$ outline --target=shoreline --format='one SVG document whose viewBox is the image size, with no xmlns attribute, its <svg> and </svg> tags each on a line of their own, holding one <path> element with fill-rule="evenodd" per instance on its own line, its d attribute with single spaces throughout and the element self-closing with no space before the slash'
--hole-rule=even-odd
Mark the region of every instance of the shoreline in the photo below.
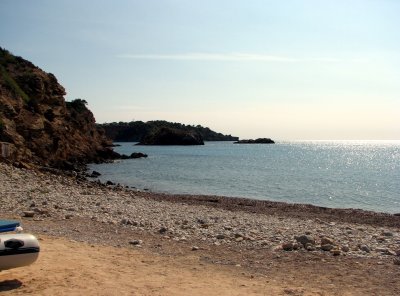
<svg viewBox="0 0 400 296">
<path fill-rule="evenodd" d="M 2 197 L 0 212 L 1 217 L 21 220 L 24 230 L 44 238 L 44 242 L 53 238 L 62 238 L 95 246 L 107 246 L 123 250 L 137 250 L 151 258 L 155 255 L 178 260 L 185 258 L 196 258 L 201 264 L 226 267 L 230 276 L 237 276 L 237 269 L 258 280 L 273 279 L 282 284 L 280 295 L 287 295 L 284 289 L 294 289 L 300 295 L 375 295 L 400 295 L 400 284 L 395 279 L 400 277 L 400 238 L 400 216 L 357 210 L 330 209 L 307 205 L 301 205 L 236 198 L 208 196 L 168 195 L 149 192 L 137 192 L 119 187 L 112 188 L 70 176 L 20 169 L 0 163 L 0 193 Z M 108 254 L 102 254 L 105 264 L 116 264 Z M 160 291 L 155 290 L 148 295 L 159 295 Z M 26 212 L 32 212 L 34 217 L 25 217 Z M 262 290 L 258 294 L 263 295 L 267 290 Z M 187 263 L 189 268 L 193 268 L 192 263 Z M 350 286 L 353 292 L 347 293 Z M 45 282 L 46 268 L 43 272 Z M 376 272 L 370 273 L 372 267 Z"/>
</svg>

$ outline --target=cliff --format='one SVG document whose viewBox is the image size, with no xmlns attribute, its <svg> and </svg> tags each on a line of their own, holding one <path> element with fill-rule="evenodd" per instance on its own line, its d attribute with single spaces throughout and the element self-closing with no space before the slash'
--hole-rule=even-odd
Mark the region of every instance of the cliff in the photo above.
<svg viewBox="0 0 400 296">
<path fill-rule="evenodd" d="M 175 123 L 164 121 L 150 121 L 146 122 L 138 121 L 134 121 L 130 122 L 117 122 L 100 124 L 99 126 L 103 128 L 107 136 L 114 141 L 119 142 L 141 142 L 144 138 L 153 134 L 162 128 L 166 128 L 187 133 L 200 135 L 204 141 L 236 141 L 240 138 L 230 135 L 226 135 L 213 131 L 207 127 L 187 125 L 179 123 Z"/>
<path fill-rule="evenodd" d="M 0 47 L 0 139 L 2 151 L 0 158 L 4 161 L 71 169 L 78 164 L 100 161 L 105 158 L 109 158 L 114 153 L 108 147 L 111 143 L 106 137 L 103 130 L 97 128 L 93 114 L 86 106 L 86 101 L 79 99 L 67 103 L 64 98 L 65 90 L 58 82 L 55 76 L 42 70 L 23 58 L 15 56 Z"/>
</svg>

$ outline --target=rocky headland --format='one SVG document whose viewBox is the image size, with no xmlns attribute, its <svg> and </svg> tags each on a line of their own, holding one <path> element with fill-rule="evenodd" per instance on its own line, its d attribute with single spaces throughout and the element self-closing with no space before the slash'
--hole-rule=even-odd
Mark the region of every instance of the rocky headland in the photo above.
<svg viewBox="0 0 400 296">
<path fill-rule="evenodd" d="M 190 131 L 186 131 L 165 127 L 161 127 L 144 137 L 137 145 L 204 145 L 204 141 L 200 134 Z"/>
<path fill-rule="evenodd" d="M 237 137 L 216 132 L 207 127 L 181 124 L 179 123 L 158 120 L 156 121 L 152 121 L 144 122 L 140 121 L 124 122 L 116 122 L 100 124 L 98 126 L 104 129 L 106 136 L 116 142 L 141 142 L 146 137 L 158 130 L 162 128 L 166 128 L 181 131 L 179 132 L 190 134 L 197 134 L 205 141 L 236 141 L 240 138 Z"/>
<path fill-rule="evenodd" d="M 78 169 L 88 162 L 100 162 L 110 159 L 115 159 L 121 157 L 110 148 L 112 142 L 105 135 L 104 131 L 96 126 L 95 119 L 92 113 L 87 107 L 86 101 L 82 99 L 76 99 L 71 102 L 66 102 L 64 98 L 66 91 L 58 82 L 53 74 L 45 72 L 30 62 L 20 57 L 13 55 L 5 49 L 0 48 L 0 160 L 24 167 L 39 166 L 58 168 L 68 170 Z"/>
</svg>

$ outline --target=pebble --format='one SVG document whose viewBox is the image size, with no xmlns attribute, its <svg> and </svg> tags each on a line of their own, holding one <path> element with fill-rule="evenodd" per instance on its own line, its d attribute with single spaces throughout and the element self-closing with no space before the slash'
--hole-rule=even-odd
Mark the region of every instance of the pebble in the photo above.
<svg viewBox="0 0 400 296">
<path fill-rule="evenodd" d="M 322 237 L 321 240 L 321 245 L 334 245 L 334 244 L 333 240 L 327 237 Z"/>
<path fill-rule="evenodd" d="M 345 252 L 349 252 L 350 250 L 349 246 L 345 245 L 342 245 L 341 248 L 342 251 Z"/>
<path fill-rule="evenodd" d="M 321 245 L 321 249 L 324 251 L 330 251 L 334 249 L 334 246 L 331 244 L 323 244 L 325 245 Z"/>
<path fill-rule="evenodd" d="M 23 211 L 23 216 L 26 217 L 30 217 L 28 218 L 34 217 L 35 213 L 34 211 Z"/>
<path fill-rule="evenodd" d="M 157 231 L 161 234 L 163 234 L 167 232 L 167 228 L 166 227 L 162 227 Z"/>
<path fill-rule="evenodd" d="M 140 245 L 144 242 L 142 240 L 134 239 L 136 240 L 129 241 L 129 244 L 134 245 Z"/>
<path fill-rule="evenodd" d="M 364 245 L 359 245 L 359 249 L 362 251 L 367 252 L 365 253 L 370 253 L 371 251 L 369 247 L 367 245 L 363 244 Z"/>
</svg>

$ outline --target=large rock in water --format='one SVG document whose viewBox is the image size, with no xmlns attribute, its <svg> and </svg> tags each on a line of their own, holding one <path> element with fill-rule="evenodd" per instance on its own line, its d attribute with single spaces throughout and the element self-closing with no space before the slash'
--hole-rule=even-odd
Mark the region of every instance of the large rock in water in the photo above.
<svg viewBox="0 0 400 296">
<path fill-rule="evenodd" d="M 71 169 L 76 165 L 94 161 L 100 161 L 106 158 L 117 158 L 117 154 L 107 147 L 112 143 L 105 136 L 103 131 L 97 128 L 93 114 L 86 106 L 86 101 L 79 99 L 69 102 L 64 101 L 65 90 L 58 82 L 53 74 L 45 72 L 25 59 L 13 55 L 0 47 L 0 143 L 2 147 L 12 147 L 12 152 L 0 156 L 0 160 L 11 162 L 26 163 L 34 165 Z"/>
<path fill-rule="evenodd" d="M 251 140 L 253 139 L 247 140 L 240 140 L 236 142 L 233 143 L 236 144 L 274 144 L 275 142 L 269 138 L 257 138 L 259 139 Z"/>
<path fill-rule="evenodd" d="M 199 134 L 194 133 L 175 129 L 163 127 L 148 135 L 137 145 L 204 145 L 204 142 L 202 138 Z"/>
</svg>

